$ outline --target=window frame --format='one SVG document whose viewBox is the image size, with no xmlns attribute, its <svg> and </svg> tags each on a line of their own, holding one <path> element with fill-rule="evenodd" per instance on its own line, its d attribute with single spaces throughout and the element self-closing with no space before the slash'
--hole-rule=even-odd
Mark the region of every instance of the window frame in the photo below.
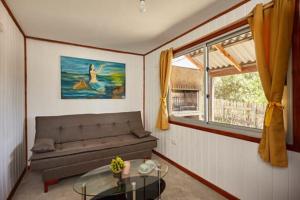
<svg viewBox="0 0 300 200">
<path fill-rule="evenodd" d="M 208 56 L 209 58 L 209 52 L 206 52 L 206 57 L 207 60 L 205 64 L 207 76 L 206 79 L 206 83 L 207 89 L 205 94 L 209 96 L 206 99 L 208 105 L 207 108 L 207 113 L 208 113 L 206 117 L 208 118 L 207 123 L 212 125 L 210 126 L 214 127 L 219 128 L 224 128 L 229 130 L 233 132 L 238 132 L 238 133 L 256 137 L 261 137 L 261 131 L 262 129 L 247 127 L 248 126 L 242 126 L 224 123 L 212 121 L 210 114 L 210 113 L 214 112 L 212 110 L 212 89 L 211 91 L 212 83 L 212 77 L 208 75 L 209 73 L 209 61 Z M 225 40 L 251 31 L 249 26 L 245 25 L 238 28 L 228 33 L 225 33 L 207 42 L 206 43 L 206 51 L 208 51 L 209 47 L 213 45 L 217 44 Z"/>
<path fill-rule="evenodd" d="M 195 129 L 217 134 L 231 137 L 248 141 L 259 143 L 261 136 L 262 129 L 260 129 L 220 123 L 216 122 L 209 121 L 208 110 L 208 98 L 205 97 L 209 88 L 208 87 L 208 74 L 207 65 L 208 67 L 207 59 L 208 53 L 205 54 L 204 64 L 205 68 L 204 88 L 205 86 L 205 96 L 204 94 L 205 101 L 204 105 L 205 105 L 204 111 L 205 117 L 205 121 L 203 121 L 192 119 L 185 119 L 181 117 L 169 116 L 169 123 L 177 125 Z M 242 19 L 203 37 L 189 43 L 185 45 L 174 50 L 174 57 L 176 57 L 184 55 L 202 47 L 204 47 L 206 52 L 208 44 L 215 43 L 227 37 L 231 37 L 235 34 L 239 34 L 243 31 L 249 31 L 249 27 L 247 19 Z M 295 137 L 294 129 L 293 124 L 289 121 L 294 121 L 294 106 L 293 102 L 295 98 L 294 95 L 294 89 L 293 84 L 288 88 L 289 95 L 288 102 L 288 132 L 291 132 L 290 137 L 293 141 L 287 145 L 289 149 L 296 149 L 294 144 L 298 141 L 294 139 L 300 136 Z M 290 80 L 288 82 L 292 83 L 295 79 L 294 75 L 291 73 L 287 75 L 290 76 Z M 291 71 L 294 71 L 295 64 L 293 61 L 293 65 Z M 300 144 L 299 146 L 299 152 L 300 150 Z M 293 50 L 294 53 L 294 47 Z"/>
<path fill-rule="evenodd" d="M 222 123 L 211 121 L 209 113 L 210 113 L 212 98 L 211 100 L 210 81 L 211 77 L 209 75 L 209 58 L 208 60 L 209 54 L 208 49 L 211 45 L 215 44 L 232 37 L 251 31 L 248 25 L 244 25 L 233 30 L 229 32 L 222 34 L 207 41 L 201 43 L 184 51 L 174 54 L 174 58 L 182 56 L 199 49 L 204 48 L 204 55 L 203 59 L 205 71 L 204 69 L 204 96 L 203 94 L 204 100 L 204 120 L 188 119 L 180 117 L 170 116 L 170 122 L 176 121 L 182 123 L 203 127 L 210 129 L 216 129 L 220 131 L 223 130 L 225 131 L 257 138 L 261 137 L 261 129 L 247 127 L 229 124 Z M 168 98 L 171 94 L 171 90 L 169 92 Z M 167 108 L 171 108 L 170 104 Z"/>
</svg>

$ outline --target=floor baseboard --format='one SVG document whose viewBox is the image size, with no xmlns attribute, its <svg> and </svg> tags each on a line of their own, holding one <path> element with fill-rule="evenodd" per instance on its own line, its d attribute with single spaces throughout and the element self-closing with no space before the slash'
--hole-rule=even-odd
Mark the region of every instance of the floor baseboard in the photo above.
<svg viewBox="0 0 300 200">
<path fill-rule="evenodd" d="M 238 200 L 240 199 L 231 194 L 219 187 L 203 178 L 193 172 L 189 170 L 172 160 L 158 152 L 154 150 L 153 149 L 153 153 L 157 155 L 158 156 L 176 167 L 180 170 L 197 180 L 203 184 L 207 186 L 221 195 L 230 200 Z"/>
<path fill-rule="evenodd" d="M 19 178 L 18 179 L 18 180 L 15 184 L 13 188 L 9 194 L 7 198 L 7 200 L 11 200 L 17 189 L 22 180 L 25 175 L 27 171 L 27 166 L 26 166 L 23 171 Z"/>
</svg>

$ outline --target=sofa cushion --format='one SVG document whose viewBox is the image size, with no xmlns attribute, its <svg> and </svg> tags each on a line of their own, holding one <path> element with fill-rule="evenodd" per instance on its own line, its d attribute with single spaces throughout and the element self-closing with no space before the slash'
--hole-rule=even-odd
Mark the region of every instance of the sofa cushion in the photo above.
<svg viewBox="0 0 300 200">
<path fill-rule="evenodd" d="M 116 148 L 124 146 L 128 146 L 132 145 L 146 142 L 151 141 L 155 141 L 156 143 L 157 138 L 150 136 L 142 138 L 138 138 L 131 134 L 126 134 L 128 135 L 121 135 L 112 137 L 108 137 L 95 139 L 86 140 L 71 142 L 64 143 L 60 144 L 56 144 L 56 150 L 52 152 L 42 153 L 38 154 L 34 152 L 31 158 L 32 161 L 36 160 L 52 158 L 57 157 L 62 157 L 68 155 L 77 154 L 87 152 L 97 151 L 101 150 L 106 149 Z"/>
<path fill-rule="evenodd" d="M 36 138 L 53 138 L 56 144 L 57 143 L 73 142 L 76 141 L 90 139 L 94 139 L 102 137 L 108 137 L 129 134 L 132 129 L 142 128 L 143 126 L 140 112 L 126 112 L 122 113 L 116 113 L 94 114 L 82 114 L 74 115 L 54 116 L 50 116 L 36 117 Z"/>
<path fill-rule="evenodd" d="M 45 159 L 33 160 L 31 163 L 31 169 L 34 170 L 42 170 L 64 166 L 72 165 L 78 163 L 84 163 L 89 162 L 92 160 L 103 160 L 108 158 L 110 162 L 117 154 L 121 156 L 127 154 L 131 154 L 137 152 L 146 152 L 144 151 L 151 152 L 151 150 L 157 146 L 157 141 L 152 140 L 154 141 L 149 141 L 132 145 L 119 147 L 115 148 L 111 148 L 94 151 L 82 152 L 83 153 L 72 154 L 64 156 L 54 157 Z M 143 157 L 137 157 L 134 159 L 139 158 L 145 158 Z M 99 164 L 100 166 L 100 161 Z"/>
<path fill-rule="evenodd" d="M 50 138 L 41 138 L 36 140 L 34 145 L 32 149 L 31 150 L 32 152 L 37 153 L 43 153 L 55 151 L 54 140 Z"/>
<path fill-rule="evenodd" d="M 131 133 L 137 137 L 140 138 L 148 137 L 148 136 L 152 133 L 143 129 L 134 129 L 130 131 L 132 132 Z"/>
</svg>

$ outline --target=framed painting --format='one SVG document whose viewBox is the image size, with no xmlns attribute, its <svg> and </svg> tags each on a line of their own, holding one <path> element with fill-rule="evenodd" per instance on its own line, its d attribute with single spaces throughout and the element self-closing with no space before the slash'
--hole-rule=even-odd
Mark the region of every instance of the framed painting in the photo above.
<svg viewBox="0 0 300 200">
<path fill-rule="evenodd" d="M 125 98 L 126 76 L 125 63 L 120 63 L 104 61 L 86 59 L 63 56 L 62 55 L 60 59 L 61 69 L 61 98 L 64 99 L 123 99 Z"/>
</svg>

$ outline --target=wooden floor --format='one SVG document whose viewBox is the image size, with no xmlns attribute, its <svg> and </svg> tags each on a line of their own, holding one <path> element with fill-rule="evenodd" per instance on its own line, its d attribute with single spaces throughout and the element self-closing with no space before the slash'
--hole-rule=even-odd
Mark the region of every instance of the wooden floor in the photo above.
<svg viewBox="0 0 300 200">
<path fill-rule="evenodd" d="M 167 175 L 164 179 L 166 182 L 166 189 L 163 194 L 163 200 L 221 200 L 225 198 L 212 190 L 168 163 L 169 167 L 169 171 Z M 41 175 L 37 173 L 33 172 L 28 172 L 25 176 L 18 188 L 13 198 L 15 200 L 71 200 L 69 199 L 80 200 L 81 196 L 74 192 L 72 188 L 73 184 L 78 177 L 74 177 L 61 180 L 58 184 L 49 187 L 49 192 L 44 194 L 43 189 L 43 185 L 41 179 Z M 166 162 L 155 155 L 153 155 L 153 158 L 161 161 L 162 162 Z"/>
</svg>

